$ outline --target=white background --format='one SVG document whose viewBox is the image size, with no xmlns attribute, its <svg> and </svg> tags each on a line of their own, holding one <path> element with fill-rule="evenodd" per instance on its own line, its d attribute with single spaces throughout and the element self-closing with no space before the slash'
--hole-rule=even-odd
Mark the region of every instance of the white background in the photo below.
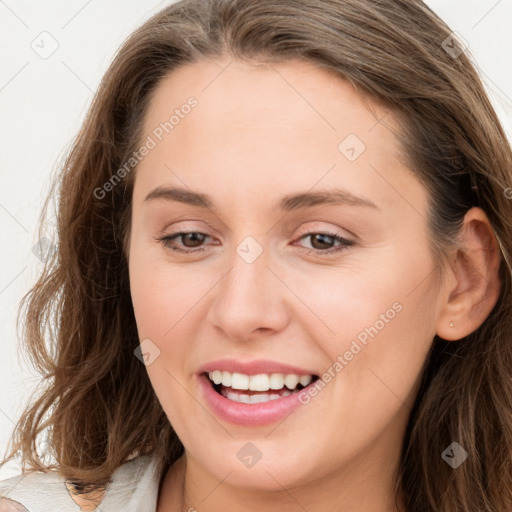
<svg viewBox="0 0 512 512">
<path fill-rule="evenodd" d="M 107 3 L 96 0 L 58 0 L 31 3 L 27 0 L 0 0 L 0 44 L 3 49 L 3 58 L 0 63 L 0 166 L 1 176 L 0 199 L 0 242 L 1 246 L 0 299 L 1 352 L 0 365 L 0 459 L 4 453 L 12 429 L 30 393 L 38 382 L 38 376 L 19 352 L 15 321 L 17 309 L 21 298 L 35 280 L 42 264 L 31 250 L 38 240 L 36 230 L 41 207 L 50 183 L 50 174 L 55 171 L 80 125 L 101 78 L 122 41 L 142 22 L 170 2 L 150 0 L 112 0 Z M 428 0 L 427 4 L 469 43 L 469 50 L 488 88 L 489 94 L 512 140 L 512 33 L 510 27 L 512 20 L 512 0 Z M 40 44 L 41 36 L 46 38 L 46 49 L 58 44 L 56 51 L 46 59 L 41 58 L 32 47 Z M 0 469 L 0 480 L 19 473 L 17 463 L 11 463 Z"/>
</svg>

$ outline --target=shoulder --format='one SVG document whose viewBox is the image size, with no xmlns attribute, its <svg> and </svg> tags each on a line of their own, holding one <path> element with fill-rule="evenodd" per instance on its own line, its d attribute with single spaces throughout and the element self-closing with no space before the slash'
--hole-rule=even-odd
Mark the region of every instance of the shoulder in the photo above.
<svg viewBox="0 0 512 512">
<path fill-rule="evenodd" d="M 117 469 L 105 491 L 87 495 L 81 494 L 56 471 L 38 472 L 27 472 L 5 480 L 0 480 L 0 512 L 27 512 L 49 512 L 57 509 L 61 512 L 76 512 L 77 506 L 92 505 L 101 505 L 103 510 L 126 508 L 137 511 L 140 504 L 145 503 L 145 510 L 156 510 L 156 504 L 161 467 L 160 461 L 156 457 L 140 456 L 127 462 Z"/>
<path fill-rule="evenodd" d="M 28 512 L 28 510 L 22 505 L 18 502 L 12 500 L 8 498 L 1 498 L 0 496 L 0 512 Z"/>
<path fill-rule="evenodd" d="M 29 510 L 33 512 L 45 511 L 46 505 L 42 505 L 43 500 L 48 506 L 51 502 L 58 509 L 63 511 L 71 510 L 67 502 L 71 499 L 64 485 L 64 479 L 54 471 L 48 472 L 26 472 L 11 478 L 0 481 L 0 512 L 21 511 Z"/>
</svg>

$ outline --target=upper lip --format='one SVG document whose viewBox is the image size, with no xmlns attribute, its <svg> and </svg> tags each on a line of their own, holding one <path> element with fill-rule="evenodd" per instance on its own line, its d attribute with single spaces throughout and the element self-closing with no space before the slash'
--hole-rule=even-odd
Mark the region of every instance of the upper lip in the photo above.
<svg viewBox="0 0 512 512">
<path fill-rule="evenodd" d="M 239 373 L 247 375 L 268 374 L 277 373 L 303 375 L 317 375 L 311 370 L 275 361 L 258 359 L 260 360 L 243 361 L 232 359 L 221 359 L 216 361 L 208 362 L 199 369 L 199 374 L 206 373 L 217 370 L 220 371 L 226 371 L 232 373 Z"/>
</svg>

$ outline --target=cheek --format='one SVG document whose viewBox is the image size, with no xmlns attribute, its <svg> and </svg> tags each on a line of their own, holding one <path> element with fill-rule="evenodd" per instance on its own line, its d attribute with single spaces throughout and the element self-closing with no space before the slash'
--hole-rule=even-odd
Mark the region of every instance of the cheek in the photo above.
<svg viewBox="0 0 512 512">
<path fill-rule="evenodd" d="M 191 279 L 190 273 L 176 265 L 172 265 L 165 259 L 165 250 L 158 241 L 150 240 L 134 236 L 130 251 L 129 269 L 130 283 L 130 291 L 140 336 L 149 336 L 149 333 L 158 338 L 162 337 L 186 311 L 186 306 L 199 296 L 202 288 L 199 279 Z"/>
<path fill-rule="evenodd" d="M 303 324 L 310 333 L 316 333 L 317 348 L 321 348 L 324 355 L 326 378 L 335 384 L 333 388 L 341 398 L 339 404 L 351 403 L 357 397 L 354 413 L 361 406 L 361 414 L 368 405 L 376 411 L 391 411 L 404 400 L 414 392 L 435 333 L 435 317 L 434 290 L 432 286 L 432 263 L 427 250 L 413 259 L 400 257 L 398 253 L 406 254 L 405 250 L 382 249 L 371 263 L 352 265 L 348 258 L 344 267 L 306 277 L 297 275 L 295 293 L 304 299 L 308 307 Z"/>
<path fill-rule="evenodd" d="M 189 396 L 180 394 L 182 390 L 180 383 L 188 385 L 188 380 L 197 366 L 197 362 L 190 357 L 196 353 L 198 336 L 196 330 L 204 316 L 201 312 L 206 302 L 203 297 L 212 285 L 203 272 L 201 280 L 197 276 L 198 270 L 191 270 L 193 266 L 182 268 L 175 264 L 171 264 L 159 243 L 132 244 L 129 264 L 131 297 L 140 341 L 148 339 L 155 345 L 159 356 L 146 369 L 161 403 L 169 403 L 165 411 L 172 415 L 173 403 L 188 402 Z M 169 396 L 173 396 L 174 402 L 170 401 Z"/>
<path fill-rule="evenodd" d="M 175 290 L 167 281 L 165 274 L 163 275 L 155 269 L 147 266 L 143 263 L 138 266 L 135 260 L 133 270 L 130 274 L 130 286 L 133 306 L 140 337 L 161 337 L 165 331 L 171 327 L 172 318 L 170 312 L 175 311 L 178 301 Z"/>
<path fill-rule="evenodd" d="M 394 331 L 393 338 L 388 343 L 398 347 L 404 340 L 404 335 L 417 332 L 421 325 L 427 326 L 433 314 L 433 308 L 426 308 L 432 297 L 429 278 L 433 265 L 426 249 L 417 253 L 414 258 L 401 256 L 411 252 L 407 248 L 382 247 L 368 250 L 365 255 L 349 256 L 336 267 L 314 269 L 310 271 L 287 269 L 283 280 L 293 284 L 294 293 L 303 303 L 301 317 L 309 329 L 319 333 L 318 339 L 333 360 L 342 351 L 348 350 L 352 341 L 356 339 L 363 343 L 374 338 L 388 338 L 385 334 Z"/>
<path fill-rule="evenodd" d="M 187 323 L 181 320 L 190 308 L 188 304 L 198 300 L 194 288 L 187 285 L 190 281 L 184 273 L 158 261 L 157 257 L 151 258 L 151 250 L 143 249 L 134 244 L 131 248 L 129 265 L 131 297 L 140 341 L 149 339 L 158 352 L 158 356 L 146 367 L 152 386 L 171 423 L 178 428 L 184 429 L 183 419 L 188 417 L 187 411 L 193 409 L 190 394 L 185 391 L 182 369 L 191 345 L 178 342 L 190 338 L 182 330 Z"/>
</svg>

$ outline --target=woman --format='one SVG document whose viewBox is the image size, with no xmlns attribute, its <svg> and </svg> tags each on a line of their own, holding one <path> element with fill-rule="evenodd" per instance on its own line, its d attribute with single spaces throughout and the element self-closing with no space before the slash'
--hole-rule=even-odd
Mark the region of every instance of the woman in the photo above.
<svg viewBox="0 0 512 512">
<path fill-rule="evenodd" d="M 275 2 L 239 0 L 184 0 L 160 12 L 129 37 L 106 74 L 60 178 L 59 249 L 25 300 L 26 346 L 51 384 L 23 414 L 14 433 L 11 458 L 19 451 L 26 466 L 46 472 L 28 472 L 0 484 L 4 508 L 25 507 L 32 512 L 46 510 L 45 497 L 62 510 L 239 511 L 508 511 L 512 502 L 511 314 L 511 148 L 473 67 L 446 25 L 421 2 L 410 0 L 376 2 L 369 0 Z M 41 431 L 47 435 L 49 461 L 31 449 Z"/>
</svg>

